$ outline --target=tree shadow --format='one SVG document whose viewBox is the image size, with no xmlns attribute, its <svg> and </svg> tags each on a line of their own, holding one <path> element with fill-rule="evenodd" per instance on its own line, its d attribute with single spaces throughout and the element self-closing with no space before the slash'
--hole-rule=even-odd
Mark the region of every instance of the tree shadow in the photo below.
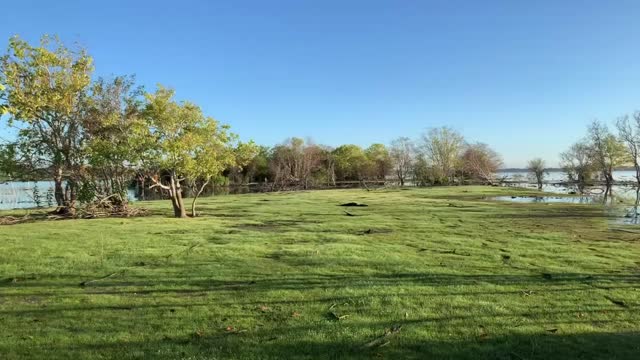
<svg viewBox="0 0 640 360">
<path fill-rule="evenodd" d="M 92 357 L 128 359 L 187 358 L 226 359 L 443 359 L 505 359 L 514 360 L 529 359 L 602 359 L 635 360 L 640 352 L 640 332 L 563 333 L 557 329 L 550 329 L 531 334 L 506 334 L 494 335 L 490 326 L 478 328 L 475 336 L 462 340 L 458 337 L 447 339 L 447 334 L 441 334 L 431 337 L 421 336 L 419 326 L 411 323 L 402 324 L 401 330 L 392 336 L 384 337 L 385 327 L 378 324 L 364 324 L 357 326 L 371 328 L 371 336 L 351 337 L 347 335 L 342 339 L 328 339 L 324 341 L 307 340 L 297 335 L 319 330 L 309 326 L 296 327 L 274 331 L 258 331 L 241 332 L 216 329 L 196 330 L 191 335 L 172 336 L 146 341 L 90 341 L 72 346 L 52 344 L 46 346 L 34 346 L 28 349 L 0 347 L 0 352 L 18 358 L 25 355 L 41 355 L 48 354 L 48 358 L 88 358 Z M 383 340 L 373 346 L 367 346 L 379 338 Z"/>
</svg>

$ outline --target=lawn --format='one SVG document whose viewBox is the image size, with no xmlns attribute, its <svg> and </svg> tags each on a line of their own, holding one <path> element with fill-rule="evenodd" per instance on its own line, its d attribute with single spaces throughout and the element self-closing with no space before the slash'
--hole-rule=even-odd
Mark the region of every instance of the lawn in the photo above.
<svg viewBox="0 0 640 360">
<path fill-rule="evenodd" d="M 522 190 L 486 187 L 457 187 L 424 189 L 339 190 L 223 196 L 201 200 L 202 218 L 173 219 L 169 201 L 143 203 L 154 215 L 142 218 L 50 221 L 0 227 L 0 359 L 40 358 L 55 359 L 289 359 L 413 359 L 640 359 L 640 228 L 628 227 L 621 230 L 610 225 L 602 208 L 593 205 L 525 204 L 489 201 L 485 196 L 526 193 Z M 351 201 L 368 204 L 364 207 L 338 207 Z"/>
</svg>

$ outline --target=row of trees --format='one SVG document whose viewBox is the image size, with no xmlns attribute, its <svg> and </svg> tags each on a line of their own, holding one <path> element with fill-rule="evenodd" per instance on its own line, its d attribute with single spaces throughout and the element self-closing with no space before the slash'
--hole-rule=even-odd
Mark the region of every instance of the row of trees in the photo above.
<svg viewBox="0 0 640 360">
<path fill-rule="evenodd" d="M 323 186 L 335 186 L 337 182 L 356 182 L 396 180 L 402 186 L 409 182 L 419 185 L 444 185 L 469 181 L 492 182 L 498 169 L 502 163 L 500 156 L 487 145 L 480 143 L 469 143 L 457 132 L 449 128 L 444 127 L 431 129 L 416 140 L 403 137 L 396 139 L 388 146 L 378 143 L 365 148 L 352 144 L 342 145 L 335 148 L 316 144 L 312 141 L 298 138 L 291 138 L 272 148 L 263 147 L 245 168 L 238 182 L 267 182 L 278 188 L 305 188 Z"/>
<path fill-rule="evenodd" d="M 54 183 L 54 194 L 58 213 L 75 213 L 78 203 L 93 203 L 117 211 L 127 210 L 127 190 L 132 178 L 147 179 L 150 186 L 163 189 L 171 200 L 176 217 L 186 217 L 186 211 L 183 199 L 183 187 L 188 186 L 196 189 L 191 212 L 195 216 L 195 200 L 205 186 L 231 168 L 242 168 L 254 155 L 257 149 L 253 143 L 241 143 L 228 127 L 205 115 L 196 104 L 174 100 L 174 91 L 160 86 L 155 92 L 149 93 L 136 86 L 133 77 L 119 76 L 109 80 L 100 78 L 93 80 L 93 59 L 82 49 L 69 49 L 57 39 L 44 36 L 38 46 L 33 46 L 17 37 L 10 39 L 7 53 L 0 58 L 0 103 L 8 125 L 17 131 L 16 138 L 3 144 L 0 150 L 0 166 L 3 172 L 13 178 L 35 179 L 50 178 Z"/>
<path fill-rule="evenodd" d="M 606 124 L 598 121 L 592 122 L 588 128 L 587 135 L 584 139 L 570 146 L 568 150 L 561 154 L 562 165 L 570 180 L 576 183 L 582 193 L 586 186 L 595 178 L 604 182 L 608 194 L 615 180 L 613 173 L 616 168 L 627 165 L 633 164 L 636 170 L 636 184 L 640 186 L 640 166 L 638 166 L 638 148 L 640 144 L 640 114 L 635 114 L 635 125 L 626 116 L 619 119 L 616 123 L 618 134 L 611 132 Z"/>
<path fill-rule="evenodd" d="M 631 116 L 626 115 L 618 119 L 615 124 L 616 132 L 612 132 L 607 125 L 599 121 L 594 121 L 588 126 L 586 136 L 581 140 L 573 144 L 560 155 L 562 167 L 567 175 L 569 181 L 575 184 L 580 192 L 584 192 L 586 187 L 595 180 L 603 181 L 606 189 L 605 196 L 609 193 L 614 183 L 614 170 L 619 167 L 631 165 L 635 168 L 636 187 L 640 192 L 640 112 L 636 112 Z M 528 164 L 529 172 L 536 178 L 539 188 L 542 188 L 543 180 L 545 173 L 545 162 L 540 158 L 531 160 Z"/>
<path fill-rule="evenodd" d="M 396 176 L 401 186 L 410 181 L 420 185 L 450 184 L 470 180 L 490 182 L 501 163 L 500 156 L 485 144 L 467 142 L 460 133 L 446 127 L 432 129 L 416 140 L 398 138 L 389 145 L 374 144 L 365 149 L 351 143 L 333 148 L 294 137 L 272 148 L 260 147 L 251 142 L 242 144 L 229 128 L 204 114 L 196 104 L 175 100 L 173 90 L 160 86 L 153 92 L 147 92 L 129 76 L 118 76 L 108 79 L 94 77 L 93 60 L 83 48 L 68 48 L 57 39 L 45 36 L 36 47 L 17 37 L 10 39 L 7 53 L 0 58 L 0 109 L 8 126 L 16 129 L 17 136 L 0 144 L 0 172 L 14 179 L 51 179 L 54 184 L 54 195 L 58 214 L 75 213 L 78 204 L 92 204 L 118 211 L 127 210 L 127 191 L 133 181 L 146 188 L 159 190 L 170 199 L 176 217 L 186 217 L 184 194 L 187 189 L 192 198 L 191 211 L 195 217 L 197 197 L 212 183 L 268 182 L 276 188 L 306 188 L 322 185 L 335 186 L 337 182 L 383 181 Z"/>
</svg>

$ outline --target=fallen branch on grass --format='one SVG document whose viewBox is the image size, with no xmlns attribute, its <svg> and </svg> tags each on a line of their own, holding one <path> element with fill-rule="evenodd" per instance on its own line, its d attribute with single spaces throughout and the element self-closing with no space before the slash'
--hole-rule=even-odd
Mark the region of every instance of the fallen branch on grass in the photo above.
<svg viewBox="0 0 640 360">
<path fill-rule="evenodd" d="M 124 274 L 125 272 L 125 270 L 120 270 L 120 271 L 112 273 L 97 279 L 85 281 L 80 283 L 79 285 L 82 287 L 84 287 L 88 285 L 89 284 L 104 280 L 115 276 L 120 274 Z"/>
<path fill-rule="evenodd" d="M 88 219 L 103 218 L 118 217 L 116 218 L 145 216 L 149 215 L 149 211 L 147 209 L 135 207 L 110 208 L 100 207 L 93 207 L 89 206 L 79 210 L 74 214 L 60 214 L 44 213 L 28 214 L 19 217 L 13 216 L 6 216 L 0 217 L 0 225 L 14 225 L 24 223 L 39 221 L 49 221 L 75 219 Z"/>
<path fill-rule="evenodd" d="M 168 259 L 174 256 L 180 255 L 184 253 L 186 253 L 203 244 L 204 243 L 201 242 L 193 244 L 191 246 L 186 249 L 182 250 L 178 252 L 169 254 L 170 255 L 165 256 L 165 259 L 169 260 Z"/>
<path fill-rule="evenodd" d="M 387 344 L 390 337 L 395 335 L 399 333 L 402 329 L 402 325 L 394 325 L 393 327 L 389 329 L 385 329 L 385 333 L 381 336 L 364 345 L 363 348 L 373 348 L 382 346 Z"/>
</svg>

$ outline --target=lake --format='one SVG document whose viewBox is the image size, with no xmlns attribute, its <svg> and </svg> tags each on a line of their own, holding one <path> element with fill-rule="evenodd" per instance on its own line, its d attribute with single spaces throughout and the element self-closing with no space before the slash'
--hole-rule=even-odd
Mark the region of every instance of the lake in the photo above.
<svg viewBox="0 0 640 360">
<path fill-rule="evenodd" d="M 521 182 L 523 183 L 513 184 L 515 186 L 533 188 L 537 188 L 534 178 L 526 172 L 498 172 L 498 178 L 504 177 L 507 181 Z M 626 202 L 635 200 L 636 196 L 636 192 L 634 188 L 630 186 L 612 186 L 613 196 Z M 566 194 L 576 189 L 560 185 L 554 184 L 543 184 L 543 191 L 553 193 Z M 568 181 L 567 175 L 561 171 L 550 171 L 545 175 L 544 182 L 553 182 Z M 621 171 L 614 171 L 614 177 L 615 181 L 635 181 L 635 171 L 629 170 L 623 170 Z M 592 195 L 601 195 L 605 192 L 603 186 L 592 187 L 587 189 Z"/>
<path fill-rule="evenodd" d="M 535 178 L 533 178 L 526 172 L 505 172 L 501 171 L 496 174 L 500 177 L 506 177 L 506 180 L 514 181 L 525 180 L 531 181 L 535 182 Z M 635 181 L 635 171 L 631 170 L 622 170 L 620 171 L 614 171 L 614 179 L 617 181 Z M 544 181 L 551 181 L 555 182 L 568 180 L 566 173 L 562 171 L 550 171 L 545 174 Z"/>
<path fill-rule="evenodd" d="M 21 209 L 35 208 L 39 205 L 43 207 L 52 207 L 56 205 L 53 192 L 54 186 L 54 181 L 39 181 L 37 182 L 10 182 L 0 183 L 0 210 Z M 135 195 L 133 190 L 129 190 L 129 198 L 135 201 Z M 40 204 L 37 203 L 36 199 L 39 199 Z"/>
</svg>

